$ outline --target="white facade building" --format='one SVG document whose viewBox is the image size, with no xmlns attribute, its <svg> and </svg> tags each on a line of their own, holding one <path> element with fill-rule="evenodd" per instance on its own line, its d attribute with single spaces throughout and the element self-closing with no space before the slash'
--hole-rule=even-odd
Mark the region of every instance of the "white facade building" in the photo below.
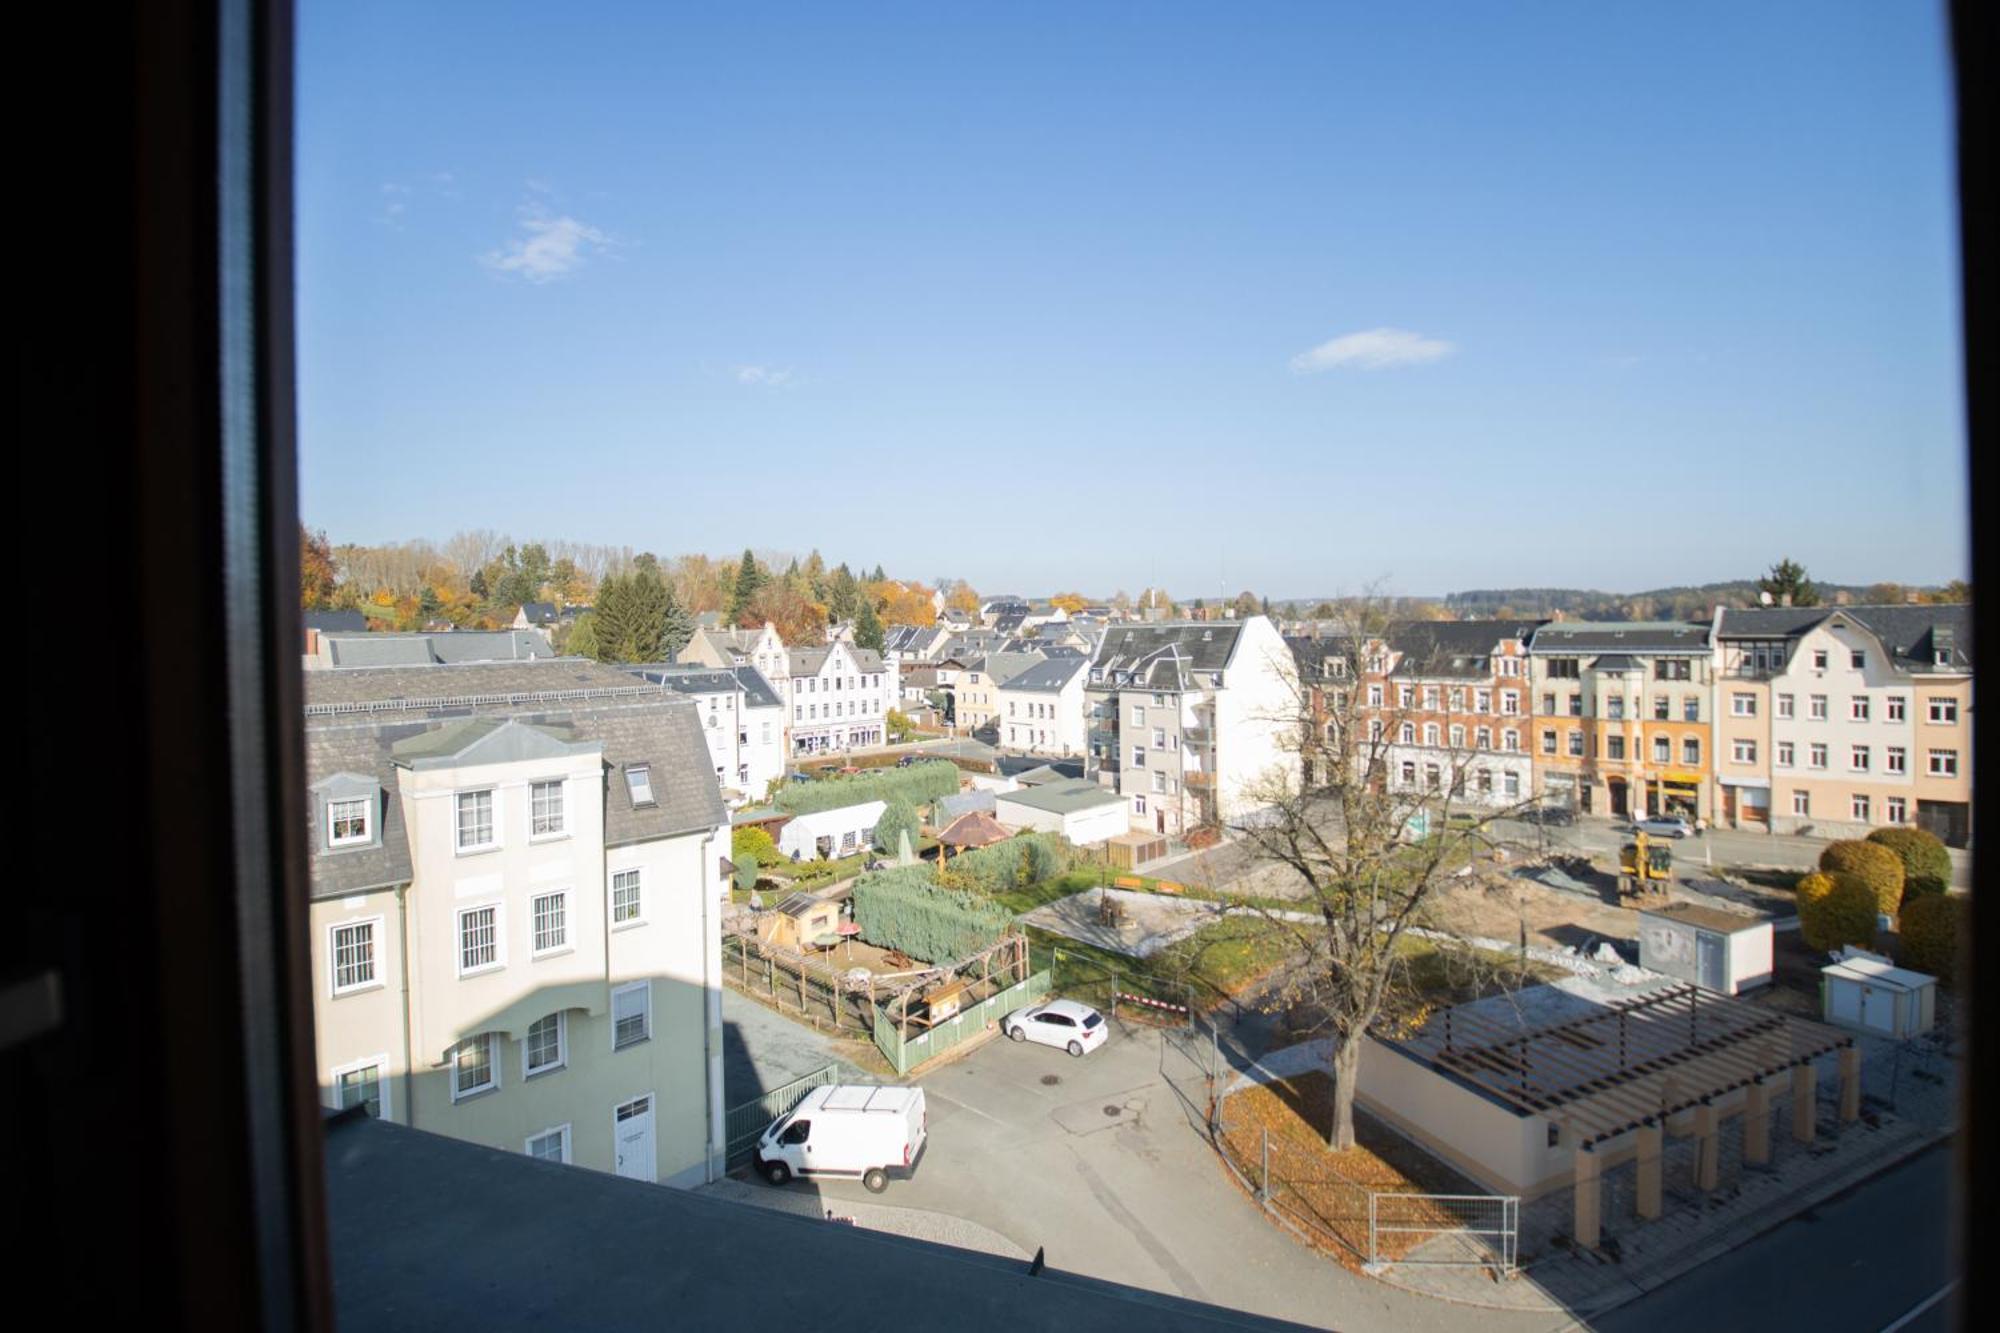
<svg viewBox="0 0 2000 1333">
<path fill-rule="evenodd" d="M 789 706 L 790 754 L 802 755 L 884 744 L 887 738 L 887 714 L 898 702 L 897 667 L 873 651 L 842 642 L 821 648 L 792 650 L 784 697 Z"/>
<path fill-rule="evenodd" d="M 695 706 L 726 803 L 735 806 L 762 799 L 772 783 L 783 776 L 786 760 L 786 710 L 776 687 L 753 666 L 744 664 L 727 670 L 688 666 L 634 668 L 635 674 L 691 699 Z"/>
<path fill-rule="evenodd" d="M 1060 756 L 1082 754 L 1087 747 L 1084 688 L 1089 662 L 1081 657 L 1049 658 L 1003 682 L 997 689 L 999 743 L 1004 749 Z"/>
</svg>

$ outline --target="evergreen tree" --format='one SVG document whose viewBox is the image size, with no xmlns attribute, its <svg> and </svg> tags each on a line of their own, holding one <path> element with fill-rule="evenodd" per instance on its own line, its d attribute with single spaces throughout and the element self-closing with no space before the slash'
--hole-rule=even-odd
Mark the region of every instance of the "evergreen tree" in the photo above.
<svg viewBox="0 0 2000 1333">
<path fill-rule="evenodd" d="M 1808 578 L 1804 567 L 1785 557 L 1772 567 L 1768 574 L 1757 581 L 1760 591 L 1769 595 L 1773 604 L 1800 607 L 1818 606 L 1820 602 L 1819 592 Z"/>
<path fill-rule="evenodd" d="M 878 651 L 883 650 L 885 636 L 882 623 L 870 598 L 860 597 L 857 613 L 854 618 L 856 646 Z"/>
<path fill-rule="evenodd" d="M 570 628 L 560 649 L 567 655 L 602 660 L 596 631 L 595 612 L 581 615 Z"/>
<path fill-rule="evenodd" d="M 879 583 L 886 581 L 886 575 L 882 566 L 878 563 L 874 571 L 870 577 L 869 581 Z"/>
<path fill-rule="evenodd" d="M 835 621 L 848 622 L 856 620 L 861 599 L 858 584 L 848 567 L 843 563 L 835 569 L 828 579 L 827 594 L 825 600 L 830 615 Z"/>
<path fill-rule="evenodd" d="M 726 613 L 729 624 L 740 624 L 744 615 L 749 609 L 758 591 L 765 583 L 766 577 L 759 567 L 751 550 L 745 548 Z"/>
</svg>

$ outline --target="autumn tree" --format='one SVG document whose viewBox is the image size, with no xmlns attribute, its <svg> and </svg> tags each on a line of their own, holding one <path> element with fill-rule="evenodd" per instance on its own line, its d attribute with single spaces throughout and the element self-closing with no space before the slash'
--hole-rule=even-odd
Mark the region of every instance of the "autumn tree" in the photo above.
<svg viewBox="0 0 2000 1333">
<path fill-rule="evenodd" d="M 1767 574 L 1757 581 L 1761 592 L 1769 596 L 1773 604 L 1800 607 L 1818 606 L 1821 602 L 1817 588 L 1810 582 L 1804 567 L 1788 558 L 1783 558 L 1771 568 Z"/>
<path fill-rule="evenodd" d="M 814 644 L 824 642 L 827 623 L 827 608 L 812 599 L 807 588 L 800 581 L 784 578 L 770 581 L 753 593 L 745 619 L 751 625 L 772 624 L 782 642 L 788 644 Z"/>
<path fill-rule="evenodd" d="M 1259 601 L 1256 595 L 1246 589 L 1237 595 L 1230 607 L 1230 612 L 1235 618 L 1244 619 L 1259 613 Z"/>
<path fill-rule="evenodd" d="M 1354 1144 L 1354 1095 L 1361 1051 L 1369 1034 L 1398 1032 L 1422 1021 L 1438 997 L 1434 983 L 1415 970 L 1412 930 L 1443 927 L 1440 900 L 1456 875 L 1497 842 L 1495 821 L 1519 808 L 1477 802 L 1464 795 L 1480 755 L 1468 749 L 1439 750 L 1444 763 L 1419 783 L 1392 772 L 1388 754 L 1403 719 L 1392 710 L 1361 708 L 1362 690 L 1307 679 L 1274 722 L 1282 726 L 1297 762 L 1265 776 L 1252 799 L 1266 809 L 1239 829 L 1254 859 L 1284 872 L 1300 895 L 1285 914 L 1244 902 L 1265 921 L 1284 959 L 1272 982 L 1274 999 L 1328 1038 L 1334 1094 L 1328 1141 L 1336 1151 Z M 1314 669 L 1348 682 L 1358 680 L 1389 624 L 1388 604 L 1372 597 L 1349 604 L 1316 644 Z M 1433 935 L 1422 952 L 1428 967 L 1456 969 L 1485 987 L 1519 981 L 1473 951 Z"/>
<path fill-rule="evenodd" d="M 928 626 L 936 623 L 936 610 L 928 589 L 919 584 L 908 584 L 892 580 L 870 582 L 865 588 L 866 600 L 872 602 L 879 613 L 881 623 L 889 625 Z M 858 612 L 855 621 L 859 624 Z"/>
<path fill-rule="evenodd" d="M 965 580 L 958 580 L 953 585 L 947 596 L 947 608 L 968 615 L 976 614 L 980 605 L 980 599 L 976 591 Z"/>
<path fill-rule="evenodd" d="M 1083 595 L 1077 592 L 1066 592 L 1056 594 L 1049 599 L 1051 604 L 1071 615 L 1080 614 L 1089 603 Z"/>
<path fill-rule="evenodd" d="M 308 610 L 324 609 L 332 605 L 337 581 L 337 573 L 331 546 L 324 530 L 309 530 L 300 525 L 301 567 L 301 605 Z"/>
</svg>

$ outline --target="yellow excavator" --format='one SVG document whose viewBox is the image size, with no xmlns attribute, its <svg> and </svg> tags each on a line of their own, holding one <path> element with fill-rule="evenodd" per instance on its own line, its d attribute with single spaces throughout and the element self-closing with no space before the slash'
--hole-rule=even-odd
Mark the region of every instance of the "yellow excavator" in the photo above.
<svg viewBox="0 0 2000 1333">
<path fill-rule="evenodd" d="M 1623 845 L 1620 850 L 1619 889 L 1621 897 L 1641 897 L 1666 894 L 1674 878 L 1672 848 L 1662 842 L 1655 842 L 1642 830 L 1636 832 L 1634 840 Z"/>
</svg>

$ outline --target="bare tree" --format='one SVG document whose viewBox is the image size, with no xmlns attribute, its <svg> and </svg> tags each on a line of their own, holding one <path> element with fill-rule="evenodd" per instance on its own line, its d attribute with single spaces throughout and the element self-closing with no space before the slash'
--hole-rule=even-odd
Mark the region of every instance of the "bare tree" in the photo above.
<svg viewBox="0 0 2000 1333">
<path fill-rule="evenodd" d="M 1486 984 L 1470 974 L 1493 964 L 1444 940 L 1423 955 L 1431 976 L 1415 975 L 1411 931 L 1434 925 L 1433 907 L 1454 877 L 1500 844 L 1495 824 L 1527 803 L 1478 787 L 1495 751 L 1464 743 L 1451 715 L 1466 699 L 1448 683 L 1451 667 L 1407 659 L 1397 677 L 1411 682 L 1407 696 L 1389 680 L 1391 623 L 1385 601 L 1344 598 L 1336 621 L 1304 650 L 1291 730 L 1297 742 L 1297 772 L 1267 782 L 1256 795 L 1262 811 L 1237 827 L 1259 860 L 1286 870 L 1299 893 L 1296 912 L 1257 909 L 1290 946 L 1269 998 L 1288 1005 L 1328 1038 L 1334 1093 L 1329 1145 L 1342 1150 L 1354 1143 L 1353 1105 L 1361 1051 L 1370 1033 L 1393 1033 L 1422 1020 L 1443 979 L 1458 991 Z M 1383 685 L 1379 702 L 1370 702 L 1370 685 Z M 1439 966 L 1462 974 L 1440 979 Z"/>
<path fill-rule="evenodd" d="M 457 532 L 443 544 L 443 553 L 457 568 L 463 577 L 469 578 L 496 558 L 511 542 L 511 538 L 494 530 L 478 529 Z"/>
</svg>

